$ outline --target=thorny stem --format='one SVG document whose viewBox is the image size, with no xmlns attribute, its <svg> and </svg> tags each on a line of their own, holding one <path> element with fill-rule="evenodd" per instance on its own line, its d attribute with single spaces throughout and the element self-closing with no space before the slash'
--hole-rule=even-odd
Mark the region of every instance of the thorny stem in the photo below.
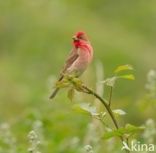
<svg viewBox="0 0 156 153">
<path fill-rule="evenodd" d="M 85 89 L 83 90 L 79 90 L 80 92 L 84 92 L 88 94 L 92 95 L 98 99 L 104 106 L 109 114 L 117 130 L 118 128 L 119 130 L 119 126 L 117 121 L 110 107 L 111 101 L 112 91 L 112 87 L 111 90 L 109 102 L 108 104 L 107 100 L 104 99 L 91 89 L 84 85 L 82 85 L 82 89 Z M 120 138 L 123 143 L 124 139 L 121 135 L 120 137 Z M 127 152 L 125 153 L 130 153 L 130 151 L 128 150 L 124 150 Z"/>
</svg>

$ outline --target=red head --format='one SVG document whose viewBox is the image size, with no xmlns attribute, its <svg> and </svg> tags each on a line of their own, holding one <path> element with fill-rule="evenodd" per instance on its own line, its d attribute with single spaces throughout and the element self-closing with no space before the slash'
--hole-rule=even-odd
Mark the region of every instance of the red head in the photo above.
<svg viewBox="0 0 156 153">
<path fill-rule="evenodd" d="M 85 32 L 80 31 L 76 33 L 73 38 L 74 41 L 80 41 L 81 40 L 88 41 L 87 34 L 86 36 Z"/>
<path fill-rule="evenodd" d="M 88 43 L 89 41 L 86 34 L 85 33 L 85 32 L 80 31 L 76 33 L 73 37 L 73 43 L 75 47 L 78 47 L 82 45 L 80 44 Z"/>
</svg>

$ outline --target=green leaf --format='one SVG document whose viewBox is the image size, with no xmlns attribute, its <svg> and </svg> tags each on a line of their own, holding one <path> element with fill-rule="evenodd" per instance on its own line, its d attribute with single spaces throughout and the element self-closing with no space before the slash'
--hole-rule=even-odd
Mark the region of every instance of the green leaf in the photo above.
<svg viewBox="0 0 156 153">
<path fill-rule="evenodd" d="M 76 90 L 81 91 L 82 91 L 82 81 L 78 78 L 74 78 L 72 81 L 73 84 L 76 89 Z"/>
<path fill-rule="evenodd" d="M 135 78 L 133 74 L 126 74 L 128 75 L 122 75 L 117 77 L 120 78 L 127 79 L 130 80 L 135 80 Z"/>
<path fill-rule="evenodd" d="M 76 104 L 72 107 L 74 111 L 80 113 L 88 115 L 89 115 L 91 114 L 87 111 L 81 108 L 80 105 Z"/>
<path fill-rule="evenodd" d="M 117 129 L 117 130 L 110 131 L 104 134 L 103 138 L 106 139 L 108 139 L 114 137 L 118 137 L 122 136 L 126 134 L 131 135 L 135 134 L 144 130 L 144 127 L 138 127 L 133 125 L 127 124 L 125 127 Z"/>
<path fill-rule="evenodd" d="M 113 76 L 115 77 L 108 78 L 105 80 L 100 82 L 105 84 L 108 86 L 109 86 L 113 87 L 115 84 L 117 77 Z"/>
<path fill-rule="evenodd" d="M 68 97 L 72 102 L 74 97 L 74 93 L 75 93 L 73 88 L 72 88 L 68 90 Z"/>
<path fill-rule="evenodd" d="M 126 113 L 126 112 L 120 109 L 115 109 L 117 110 L 113 110 L 113 114 L 114 113 L 118 115 L 125 115 Z"/>
<path fill-rule="evenodd" d="M 71 84 L 66 80 L 61 80 L 63 81 L 58 81 L 55 86 L 57 87 L 55 88 L 65 88 L 69 86 Z"/>
<path fill-rule="evenodd" d="M 89 105 L 91 104 L 85 103 L 81 103 L 80 105 L 76 105 L 74 106 L 74 110 L 78 111 L 79 112 L 88 114 L 93 116 L 98 115 L 99 115 L 96 110 L 96 107 Z"/>
<path fill-rule="evenodd" d="M 118 73 L 122 71 L 129 70 L 133 70 L 133 67 L 132 66 L 127 64 L 128 65 L 123 65 L 119 66 L 115 69 L 114 73 Z"/>
</svg>

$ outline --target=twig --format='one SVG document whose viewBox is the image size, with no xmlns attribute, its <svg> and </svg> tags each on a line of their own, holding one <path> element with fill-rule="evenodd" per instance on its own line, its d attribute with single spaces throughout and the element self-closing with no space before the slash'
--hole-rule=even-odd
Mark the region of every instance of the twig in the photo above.
<svg viewBox="0 0 156 153">
<path fill-rule="evenodd" d="M 108 102 L 107 100 L 103 98 L 98 94 L 94 91 L 83 84 L 82 82 L 78 83 L 77 81 L 73 81 L 69 80 L 75 87 L 75 88 L 77 91 L 92 95 L 96 98 L 103 104 L 111 118 L 116 129 L 119 129 L 119 126 L 117 121 L 110 107 L 112 94 L 112 90 L 111 88 L 110 98 Z M 123 136 L 119 136 L 123 144 L 124 140 Z M 130 153 L 130 151 L 128 150 L 124 150 L 127 152 L 125 153 Z"/>
<path fill-rule="evenodd" d="M 110 116 L 117 130 L 118 128 L 119 130 L 119 126 L 117 121 L 109 105 L 111 104 L 107 102 L 108 101 L 104 99 L 91 89 L 84 85 L 82 85 L 82 90 L 78 90 L 81 92 L 84 92 L 88 94 L 92 95 L 98 99 L 99 99 L 99 101 L 103 104 Z M 121 135 L 120 137 L 120 138 L 123 143 L 124 139 Z M 130 153 L 130 151 L 128 150 L 124 150 L 127 152 L 125 153 Z"/>
<path fill-rule="evenodd" d="M 95 92 L 91 89 L 84 85 L 82 85 L 82 88 L 86 90 L 87 92 L 85 93 L 90 94 L 94 96 L 98 99 L 99 99 L 102 104 L 104 105 L 110 116 L 111 117 L 114 124 L 117 130 L 119 128 L 118 124 L 115 118 L 113 113 L 108 104 L 107 100 L 106 100 L 102 98 Z"/>
</svg>

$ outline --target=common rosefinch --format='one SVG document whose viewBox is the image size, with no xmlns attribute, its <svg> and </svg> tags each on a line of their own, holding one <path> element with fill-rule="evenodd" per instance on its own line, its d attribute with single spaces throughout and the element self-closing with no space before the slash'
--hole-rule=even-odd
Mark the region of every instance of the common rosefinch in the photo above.
<svg viewBox="0 0 156 153">
<path fill-rule="evenodd" d="M 75 77 L 79 77 L 86 69 L 88 65 L 89 65 L 92 60 L 93 54 L 93 49 L 91 45 L 85 32 L 77 32 L 73 37 L 73 48 L 70 53 L 69 56 L 66 61 L 62 71 L 61 70 L 60 76 L 58 80 L 59 81 L 63 80 L 65 74 L 68 75 L 74 75 Z M 50 97 L 50 99 L 54 98 L 57 93 L 59 90 L 59 88 L 56 88 Z"/>
</svg>

